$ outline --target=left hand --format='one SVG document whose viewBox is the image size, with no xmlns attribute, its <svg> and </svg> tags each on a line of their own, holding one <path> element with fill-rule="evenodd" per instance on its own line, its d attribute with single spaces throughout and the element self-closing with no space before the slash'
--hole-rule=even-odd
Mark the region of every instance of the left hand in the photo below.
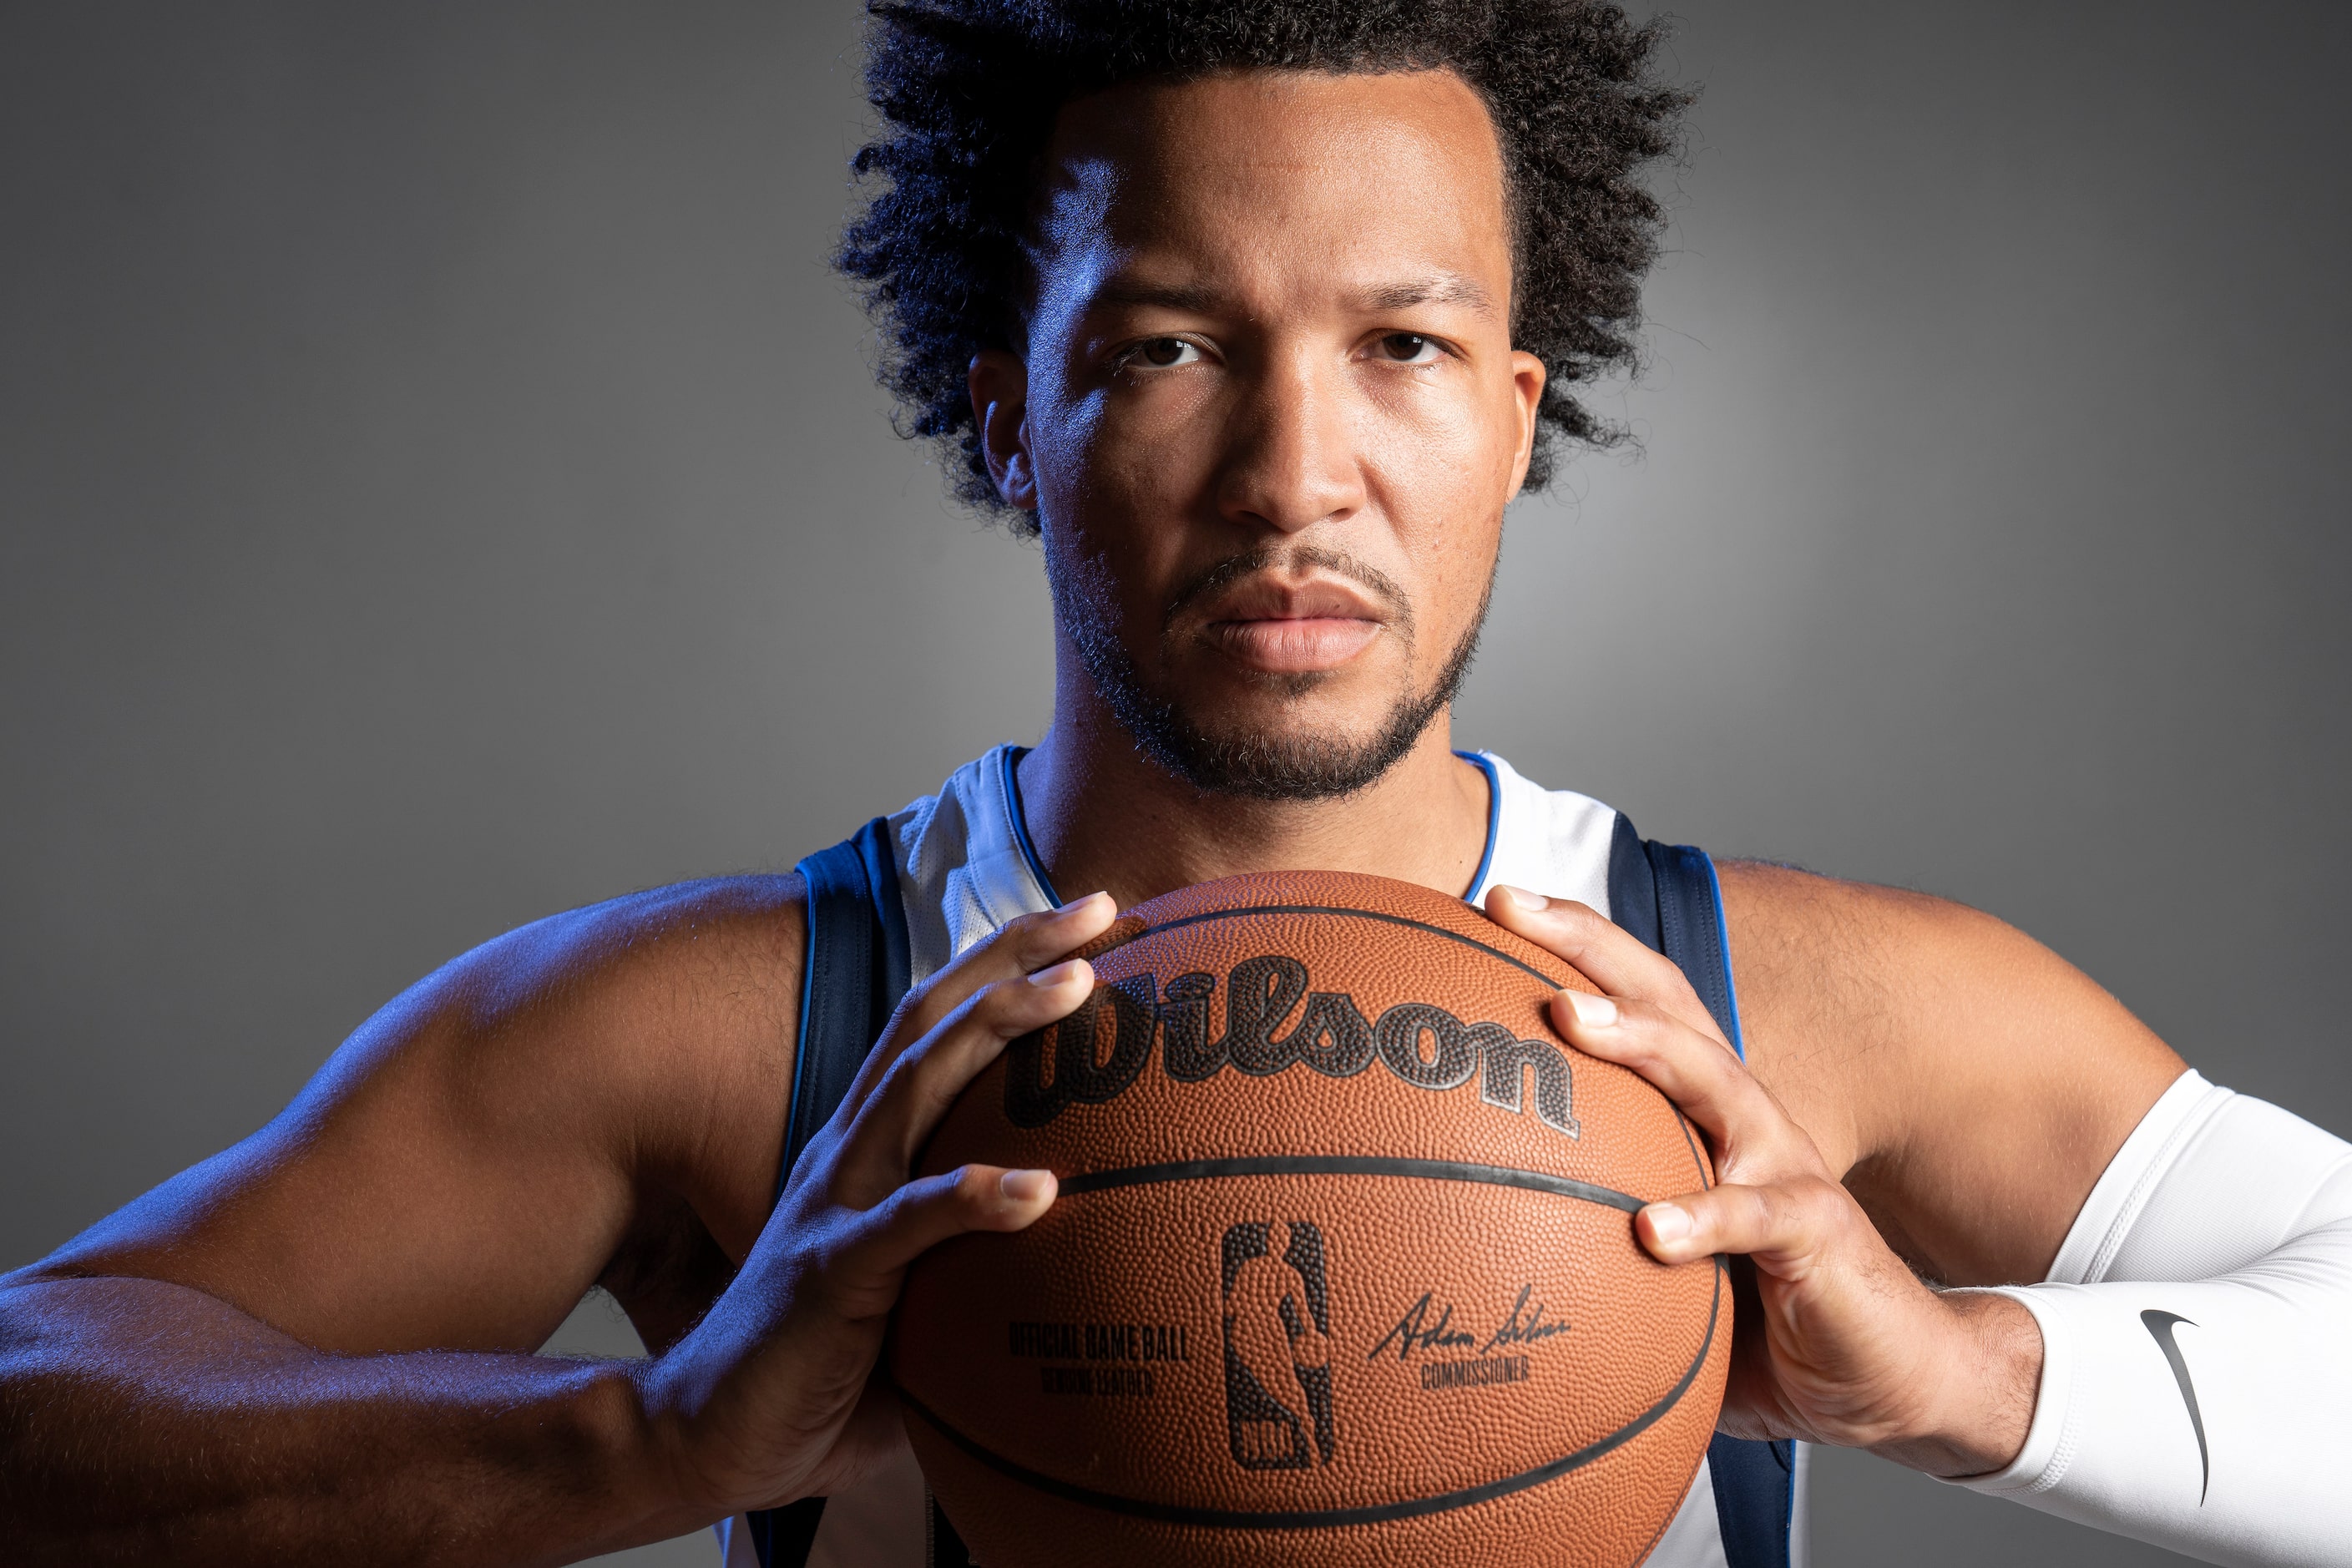
<svg viewBox="0 0 2352 1568">
<path fill-rule="evenodd" d="M 1568 962 L 1606 993 L 1601 997 L 1563 989 L 1550 1004 L 1555 1028 L 1578 1049 L 1637 1072 L 1672 1100 L 1707 1139 L 1718 1184 L 1647 1205 L 1633 1222 L 1641 1245 L 1666 1264 L 1730 1253 L 1752 1262 L 1753 1293 L 1743 1288 L 1720 1430 L 1743 1437 L 1786 1437 L 1867 1448 L 1915 1468 L 1950 1478 L 2001 1469 L 2021 1449 L 2035 1405 L 2042 1356 L 2040 1333 L 2027 1310 L 2004 1297 L 1935 1292 L 1910 1272 L 1828 1166 L 1812 1139 L 1732 1050 L 1679 968 L 1584 904 L 1498 888 L 1487 899 L 1489 917 Z"/>
</svg>

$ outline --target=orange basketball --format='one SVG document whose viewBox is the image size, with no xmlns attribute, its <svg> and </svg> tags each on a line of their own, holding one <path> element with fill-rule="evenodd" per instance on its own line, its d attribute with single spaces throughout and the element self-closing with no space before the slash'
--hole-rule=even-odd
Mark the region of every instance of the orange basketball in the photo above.
<svg viewBox="0 0 2352 1568">
<path fill-rule="evenodd" d="M 1138 905 L 1089 951 L 1099 981 L 1090 1003 L 1061 1025 L 1015 1042 L 954 1105 L 920 1161 L 925 1173 L 974 1162 L 1054 1169 L 1062 1196 L 1028 1231 L 950 1240 L 910 1270 L 890 1355 L 911 1441 L 946 1514 L 987 1568 L 1243 1564 L 1624 1568 L 1643 1559 L 1687 1491 L 1716 1422 L 1730 1347 L 1731 1293 L 1717 1264 L 1658 1265 L 1631 1232 L 1638 1206 L 1711 1181 L 1702 1146 L 1668 1101 L 1634 1074 L 1569 1049 L 1546 1022 L 1545 1002 L 1559 986 L 1593 988 L 1565 963 L 1439 892 L 1383 879 L 1330 872 L 1225 879 Z"/>
</svg>

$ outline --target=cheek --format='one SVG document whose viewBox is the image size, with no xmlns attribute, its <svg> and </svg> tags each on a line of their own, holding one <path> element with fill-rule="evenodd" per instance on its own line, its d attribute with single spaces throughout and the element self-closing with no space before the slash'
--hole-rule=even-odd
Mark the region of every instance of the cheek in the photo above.
<svg viewBox="0 0 2352 1568">
<path fill-rule="evenodd" d="M 1033 392 L 1027 416 L 1026 440 L 1039 490 L 1041 510 L 1049 518 L 1082 501 L 1099 478 L 1095 455 L 1099 445 L 1103 411 L 1100 398 L 1072 400 Z"/>
<path fill-rule="evenodd" d="M 1177 493 L 1149 447 L 1134 440 L 1098 396 L 1052 408 L 1032 426 L 1031 447 L 1038 481 L 1039 521 L 1053 563 L 1087 597 L 1090 617 L 1130 641 L 1156 634 L 1159 606 L 1166 602 L 1181 564 L 1185 531 L 1168 525 Z"/>
<path fill-rule="evenodd" d="M 1358 444 L 1369 468 L 1400 493 L 1425 489 L 1458 504 L 1500 495 L 1508 485 L 1520 432 L 1515 389 L 1507 379 L 1494 385 L 1468 372 L 1420 384 L 1376 371 L 1368 374 L 1359 401 Z"/>
<path fill-rule="evenodd" d="M 1415 640 L 1415 663 L 1433 668 L 1452 656 L 1462 637 L 1474 627 L 1495 567 L 1499 542 L 1499 528 L 1482 518 L 1456 520 L 1434 532 L 1415 538 L 1409 545 L 1421 561 L 1423 590 L 1416 605 L 1420 630 Z"/>
<path fill-rule="evenodd" d="M 1369 491 L 1404 554 L 1414 563 L 1419 618 L 1441 646 L 1427 650 L 1441 658 L 1475 616 L 1494 563 L 1510 489 L 1518 437 L 1516 417 L 1497 398 L 1432 396 L 1435 389 L 1420 388 L 1367 397 L 1358 437 Z"/>
<path fill-rule="evenodd" d="M 1030 445 L 1042 492 L 1071 505 L 1180 512 L 1196 497 L 1203 476 L 1214 467 L 1218 426 L 1205 379 L 1174 378 L 1147 390 L 1098 385 L 1031 403 Z"/>
</svg>

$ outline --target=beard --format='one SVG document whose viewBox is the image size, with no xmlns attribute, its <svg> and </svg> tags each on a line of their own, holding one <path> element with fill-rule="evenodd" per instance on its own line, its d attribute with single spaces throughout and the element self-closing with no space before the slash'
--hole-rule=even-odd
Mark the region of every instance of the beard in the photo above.
<svg viewBox="0 0 2352 1568">
<path fill-rule="evenodd" d="M 1202 793 L 1265 801 L 1312 802 L 1349 795 L 1373 784 L 1411 751 L 1436 717 L 1449 707 L 1467 677 L 1491 600 L 1493 571 L 1471 622 L 1426 689 L 1400 691 L 1369 734 L 1271 730 L 1213 729 L 1150 685 L 1104 612 L 1115 601 L 1098 564 L 1059 560 L 1048 536 L 1046 567 L 1056 618 L 1076 647 L 1096 690 L 1139 750 L 1173 775 Z M 1163 626 L 1188 602 L 1249 574 L 1282 562 L 1321 566 L 1376 590 L 1390 605 L 1410 647 L 1414 620 L 1403 592 L 1379 574 L 1341 555 L 1310 549 L 1281 554 L 1262 551 L 1220 562 L 1180 591 L 1162 614 Z M 1261 687 L 1290 698 L 1303 697 L 1329 678 L 1317 673 L 1259 676 Z"/>
</svg>

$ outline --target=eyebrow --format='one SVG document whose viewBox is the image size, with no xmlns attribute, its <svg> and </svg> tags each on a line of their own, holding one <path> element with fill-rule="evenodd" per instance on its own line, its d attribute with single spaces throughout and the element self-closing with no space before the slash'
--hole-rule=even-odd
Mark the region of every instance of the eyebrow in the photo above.
<svg viewBox="0 0 2352 1568">
<path fill-rule="evenodd" d="M 1360 291 L 1353 299 L 1358 309 L 1369 314 L 1397 310 L 1424 304 L 1457 304 L 1491 318 L 1496 313 L 1492 298 L 1481 284 L 1466 276 L 1448 272 L 1381 285 Z M 1115 277 L 1105 281 L 1092 297 L 1091 304 L 1134 307 L 1155 307 L 1181 312 L 1206 314 L 1226 302 L 1220 291 L 1203 285 L 1159 284 L 1129 278 Z"/>
<path fill-rule="evenodd" d="M 1489 318 L 1495 314 L 1493 300 L 1486 289 L 1473 279 L 1455 273 L 1439 273 L 1419 279 L 1383 285 L 1363 291 L 1357 299 L 1365 310 L 1375 312 L 1402 310 L 1423 304 L 1460 304 Z"/>
<path fill-rule="evenodd" d="M 1137 307 L 1156 307 L 1181 312 L 1205 314 L 1214 310 L 1223 300 L 1216 289 L 1198 285 L 1154 284 L 1129 278 L 1115 277 L 1106 281 L 1094 294 L 1089 303 Z"/>
</svg>

